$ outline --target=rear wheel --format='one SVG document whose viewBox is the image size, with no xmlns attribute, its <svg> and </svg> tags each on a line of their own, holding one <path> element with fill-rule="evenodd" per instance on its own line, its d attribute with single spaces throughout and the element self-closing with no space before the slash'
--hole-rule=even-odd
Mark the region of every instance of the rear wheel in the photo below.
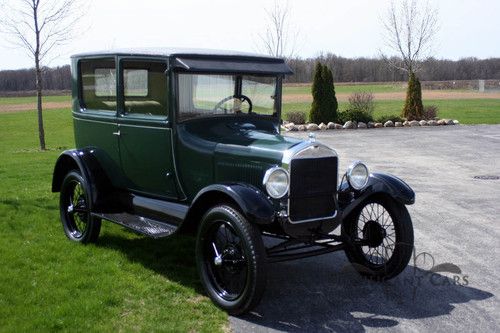
<svg viewBox="0 0 500 333">
<path fill-rule="evenodd" d="M 405 206 L 389 197 L 375 197 L 367 200 L 344 222 L 342 227 L 343 233 L 352 240 L 361 240 L 361 244 L 353 244 L 347 247 L 345 252 L 349 260 L 361 275 L 378 280 L 386 280 L 394 277 L 404 270 L 410 260 L 413 249 L 414 239 L 411 218 Z"/>
<path fill-rule="evenodd" d="M 225 205 L 221 205 L 210 209 L 203 217 L 198 231 L 196 249 L 196 259 L 201 281 L 210 297 L 214 303 L 231 314 L 241 314 L 247 312 L 259 302 L 265 287 L 265 251 L 261 235 L 258 229 L 247 221 L 237 210 Z"/>
<path fill-rule="evenodd" d="M 71 171 L 66 176 L 62 184 L 60 194 L 60 214 L 65 234 L 70 240 L 83 243 L 95 242 L 100 232 L 101 224 L 101 220 L 92 216 L 91 211 L 89 191 L 89 187 L 86 181 L 78 171 Z"/>
</svg>

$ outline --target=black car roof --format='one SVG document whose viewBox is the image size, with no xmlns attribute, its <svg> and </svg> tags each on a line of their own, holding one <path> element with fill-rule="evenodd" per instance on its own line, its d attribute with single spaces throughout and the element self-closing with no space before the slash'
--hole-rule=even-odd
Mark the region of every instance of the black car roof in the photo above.
<svg viewBox="0 0 500 333">
<path fill-rule="evenodd" d="M 284 59 L 266 55 L 226 50 L 204 49 L 180 48 L 121 48 L 75 54 L 71 58 L 80 58 L 106 56 L 135 56 L 158 57 L 171 57 L 175 59 L 172 65 L 182 70 L 189 71 L 237 72 L 245 73 L 268 74 L 283 74 L 287 75 L 293 73 L 289 66 L 286 64 Z"/>
</svg>

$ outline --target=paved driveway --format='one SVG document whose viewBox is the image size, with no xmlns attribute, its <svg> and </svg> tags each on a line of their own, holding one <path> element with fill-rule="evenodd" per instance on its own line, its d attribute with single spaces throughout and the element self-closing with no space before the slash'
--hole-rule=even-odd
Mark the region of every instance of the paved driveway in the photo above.
<svg viewBox="0 0 500 333">
<path fill-rule="evenodd" d="M 371 170 L 392 173 L 407 181 L 416 192 L 416 204 L 409 207 L 415 230 L 415 256 L 410 265 L 399 277 L 384 283 L 377 283 L 361 279 L 351 268 L 342 252 L 269 266 L 267 289 L 261 303 L 252 313 L 240 318 L 231 318 L 231 327 L 237 332 L 298 331 L 306 332 L 329 331 L 462 331 L 491 332 L 500 330 L 500 250 L 500 180 L 477 180 L 472 177 L 480 175 L 500 175 L 500 126 L 454 126 L 435 128 L 412 128 L 317 132 L 317 139 L 338 151 L 341 172 L 346 169 L 351 160 L 360 159 L 366 162 Z M 452 263 L 458 267 L 447 265 L 446 272 L 430 273 L 431 268 L 444 263 Z M 290 135 L 306 138 L 306 133 L 295 133 Z"/>
</svg>

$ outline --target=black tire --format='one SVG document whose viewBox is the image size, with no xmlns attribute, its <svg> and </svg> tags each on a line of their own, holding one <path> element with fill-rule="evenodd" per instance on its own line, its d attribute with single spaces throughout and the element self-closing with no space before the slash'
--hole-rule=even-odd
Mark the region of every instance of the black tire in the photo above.
<svg viewBox="0 0 500 333">
<path fill-rule="evenodd" d="M 413 230 L 411 218 L 405 206 L 391 198 L 386 196 L 376 196 L 369 199 L 359 206 L 342 224 L 342 233 L 352 239 L 370 239 L 369 245 L 352 245 L 346 247 L 345 252 L 348 259 L 360 274 L 371 279 L 383 281 L 395 277 L 405 269 L 412 255 L 414 240 Z"/>
<path fill-rule="evenodd" d="M 78 171 L 70 171 L 65 177 L 62 184 L 60 194 L 60 212 L 61 220 L 65 234 L 72 241 L 83 243 L 91 243 L 96 242 L 100 232 L 101 224 L 101 220 L 91 215 L 91 202 L 89 192 L 89 185 Z"/>
<path fill-rule="evenodd" d="M 257 227 L 251 224 L 235 209 L 226 205 L 220 205 L 209 210 L 203 217 L 197 234 L 196 251 L 197 266 L 201 281 L 208 295 L 216 305 L 233 315 L 243 314 L 257 305 L 261 298 L 266 285 L 265 266 L 265 249 L 261 235 Z"/>
</svg>

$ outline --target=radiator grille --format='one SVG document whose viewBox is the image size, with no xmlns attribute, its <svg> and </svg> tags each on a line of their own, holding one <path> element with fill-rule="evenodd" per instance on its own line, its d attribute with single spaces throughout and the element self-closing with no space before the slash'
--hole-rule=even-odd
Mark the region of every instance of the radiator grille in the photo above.
<svg viewBox="0 0 500 333">
<path fill-rule="evenodd" d="M 337 187 L 337 157 L 326 157 L 322 158 L 305 158 L 292 160 L 290 164 L 290 181 L 289 204 L 289 219 L 294 222 L 304 220 L 328 217 L 334 215 L 336 209 L 335 204 L 334 197 Z"/>
</svg>

